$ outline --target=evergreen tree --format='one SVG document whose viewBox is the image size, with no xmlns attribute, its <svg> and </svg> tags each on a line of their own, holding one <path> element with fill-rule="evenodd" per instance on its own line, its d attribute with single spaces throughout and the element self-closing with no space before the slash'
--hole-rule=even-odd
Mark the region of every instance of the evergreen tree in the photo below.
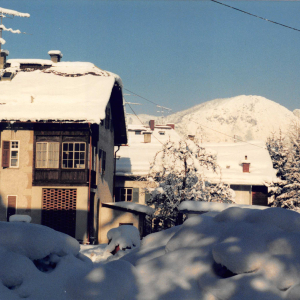
<svg viewBox="0 0 300 300">
<path fill-rule="evenodd" d="M 287 140 L 281 137 L 277 138 L 273 137 L 268 140 L 267 145 L 273 164 L 273 166 L 277 171 L 277 180 L 276 180 L 269 184 L 269 190 L 272 197 L 271 207 L 280 207 L 298 211 L 300 212 L 300 137 L 299 126 L 293 126 L 290 131 L 290 135 Z"/>
<path fill-rule="evenodd" d="M 150 198 L 146 204 L 155 208 L 155 214 L 156 224 L 159 229 L 163 229 L 175 225 L 178 221 L 178 207 L 181 202 L 187 200 L 232 203 L 233 192 L 228 186 L 220 182 L 213 184 L 205 177 L 204 173 L 208 170 L 220 174 L 220 169 L 216 161 L 216 155 L 209 153 L 202 147 L 190 140 L 175 142 L 170 141 L 163 145 L 163 149 L 156 156 L 152 165 L 148 180 L 155 183 L 156 187 L 147 189 L 150 194 Z"/>
</svg>

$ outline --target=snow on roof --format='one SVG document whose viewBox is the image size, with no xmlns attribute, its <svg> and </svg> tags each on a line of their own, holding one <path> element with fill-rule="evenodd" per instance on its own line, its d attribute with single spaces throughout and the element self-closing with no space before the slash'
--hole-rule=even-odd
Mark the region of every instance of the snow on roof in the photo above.
<svg viewBox="0 0 300 300">
<path fill-rule="evenodd" d="M 246 143 L 243 142 L 239 143 L 205 143 L 200 145 L 204 147 L 209 151 L 215 152 L 217 156 L 217 162 L 221 168 L 222 177 L 222 181 L 229 184 L 259 185 L 263 185 L 267 181 L 272 181 L 276 176 L 276 172 L 273 168 L 272 162 L 264 141 L 250 141 Z M 219 174 L 218 176 L 214 173 L 210 172 L 206 172 L 205 175 L 214 182 L 219 180 Z M 242 164 L 246 162 L 250 164 L 250 173 L 243 173 L 243 168 Z M 245 160 L 245 156 L 247 156 L 247 160 Z"/>
<path fill-rule="evenodd" d="M 1 49 L 1 53 L 5 53 L 8 57 L 9 54 L 9 52 L 10 51 L 6 50 Z"/>
<path fill-rule="evenodd" d="M 123 208 L 132 211 L 140 213 L 143 213 L 151 216 L 152 215 L 154 214 L 154 209 L 148 206 L 140 204 L 129 202 L 123 202 L 123 201 L 121 202 L 105 203 L 104 205 L 110 206 L 112 208 L 116 207 L 117 208 Z"/>
<path fill-rule="evenodd" d="M 151 143 L 144 143 L 144 134 L 135 134 L 135 131 L 145 131 L 150 129 L 143 125 L 128 125 L 128 146 L 121 147 L 117 154 L 120 158 L 116 162 L 116 174 L 122 176 L 128 176 L 132 175 L 139 176 L 147 175 L 150 169 L 150 165 L 153 161 L 155 156 L 158 151 L 162 150 L 162 145 L 169 140 L 178 141 L 180 140 L 180 138 L 176 131 L 170 127 L 164 130 L 164 136 L 159 133 L 163 130 L 155 125 L 154 131 L 148 131 L 152 133 L 151 135 Z"/>
<path fill-rule="evenodd" d="M 53 63 L 49 60 L 29 59 L 30 60 L 18 59 L 11 59 L 6 62 L 11 64 L 9 71 L 15 70 L 16 74 L 14 78 L 10 81 L 0 81 L 0 103 L 6 104 L 1 106 L 0 116 L 0 120 L 17 121 L 35 121 L 44 120 L 67 121 L 77 121 L 94 123 L 98 123 L 105 118 L 105 109 L 110 98 L 112 89 L 116 81 L 122 86 L 121 78 L 110 72 L 101 70 L 91 63 L 83 62 L 65 62 Z M 47 69 L 24 72 L 19 70 L 20 64 L 33 64 L 48 65 L 53 66 Z"/>
<path fill-rule="evenodd" d="M 1 14 L 5 14 L 14 16 L 23 17 L 30 17 L 30 14 L 26 13 L 22 13 L 14 10 L 7 9 L 0 7 L 0 12 Z"/>
<path fill-rule="evenodd" d="M 272 181 L 276 176 L 276 172 L 273 168 L 271 159 L 263 141 L 252 141 L 248 143 L 205 143 L 200 145 L 206 149 L 206 151 L 217 155 L 217 163 L 221 166 L 222 181 L 229 184 L 256 185 L 263 185 L 267 181 Z M 121 157 L 116 161 L 116 174 L 127 176 L 133 175 L 137 176 L 148 175 L 150 168 L 150 163 L 152 163 L 157 152 L 162 149 L 162 144 L 168 141 L 170 138 L 175 141 L 180 139 L 176 131 L 170 128 L 165 130 L 165 134 L 161 135 L 161 128 L 157 128 L 152 132 L 151 143 L 144 143 L 144 136 L 134 133 L 142 129 L 147 130 L 146 126 L 128 125 L 128 131 L 129 139 L 128 146 L 121 147 L 120 151 L 116 154 Z M 219 182 L 220 178 L 220 174 L 208 170 L 204 170 L 204 174 L 213 182 Z M 250 163 L 250 173 L 243 173 L 243 168 L 242 163 L 245 162 L 245 156 L 247 156 L 247 162 Z M 189 140 L 189 147 L 194 143 Z"/>
<path fill-rule="evenodd" d="M 62 59 L 63 55 L 60 50 L 51 50 L 47 53 L 50 55 L 59 55 Z"/>
<path fill-rule="evenodd" d="M 220 212 L 228 208 L 233 207 L 237 207 L 251 209 L 265 209 L 270 208 L 265 206 L 251 205 L 232 204 L 222 203 L 213 202 L 197 201 L 183 201 L 179 206 L 179 211 L 184 212 L 208 212 L 212 211 L 216 212 Z"/>
</svg>

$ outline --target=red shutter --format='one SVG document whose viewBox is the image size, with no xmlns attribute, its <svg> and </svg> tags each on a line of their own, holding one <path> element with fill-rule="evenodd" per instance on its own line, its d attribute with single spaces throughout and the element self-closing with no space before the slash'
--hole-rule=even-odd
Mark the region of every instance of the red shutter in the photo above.
<svg viewBox="0 0 300 300">
<path fill-rule="evenodd" d="M 3 141 L 2 146 L 2 166 L 3 168 L 7 168 L 9 167 L 10 153 L 10 141 Z"/>
</svg>

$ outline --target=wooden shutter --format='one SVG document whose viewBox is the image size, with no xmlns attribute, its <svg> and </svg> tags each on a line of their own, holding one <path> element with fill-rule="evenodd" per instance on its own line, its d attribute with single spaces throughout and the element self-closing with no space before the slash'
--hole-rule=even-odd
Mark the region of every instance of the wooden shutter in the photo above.
<svg viewBox="0 0 300 300">
<path fill-rule="evenodd" d="M 122 200 L 120 199 L 121 197 L 121 188 L 117 187 L 115 189 L 115 202 L 118 202 Z"/>
<path fill-rule="evenodd" d="M 138 203 L 139 201 L 139 188 L 133 188 L 133 198 L 132 202 L 134 202 Z"/>
<path fill-rule="evenodd" d="M 3 141 L 2 146 L 2 166 L 3 168 L 7 168 L 9 167 L 10 157 L 10 141 Z"/>
<path fill-rule="evenodd" d="M 9 221 L 9 217 L 12 215 L 16 214 L 16 196 L 8 196 L 7 214 L 7 221 Z"/>
</svg>

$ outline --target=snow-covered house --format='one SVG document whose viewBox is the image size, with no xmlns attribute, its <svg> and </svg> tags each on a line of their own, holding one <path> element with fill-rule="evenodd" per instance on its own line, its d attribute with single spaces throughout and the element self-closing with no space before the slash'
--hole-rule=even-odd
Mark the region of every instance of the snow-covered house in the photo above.
<svg viewBox="0 0 300 300">
<path fill-rule="evenodd" d="M 114 146 L 127 144 L 127 138 L 121 80 L 117 75 L 100 69 L 91 63 L 84 62 L 61 62 L 62 55 L 60 51 L 49 51 L 50 59 L 12 59 L 6 60 L 4 69 L 0 70 L 0 128 L 1 145 L 0 194 L 0 220 L 5 221 L 13 214 L 26 214 L 31 216 L 33 223 L 42 224 L 66 233 L 84 242 L 98 240 L 102 230 L 108 231 L 110 226 L 101 223 L 101 203 L 113 202 Z"/>
<path fill-rule="evenodd" d="M 237 204 L 256 205 L 268 205 L 268 189 L 266 185 L 267 182 L 271 182 L 276 176 L 276 172 L 273 168 L 272 162 L 264 141 L 251 141 L 249 142 L 227 143 L 206 143 L 200 144 L 208 150 L 217 155 L 217 162 L 220 167 L 222 182 L 229 184 L 231 188 L 235 191 L 235 201 Z M 216 182 L 220 180 L 220 175 L 210 172 L 205 172 L 205 174 L 212 182 Z"/>
<path fill-rule="evenodd" d="M 120 149 L 117 153 L 116 166 L 115 201 L 126 201 L 145 204 L 148 194 L 145 193 L 145 187 L 149 185 L 144 179 L 149 173 L 151 163 L 153 163 L 155 155 L 162 150 L 162 145 L 170 140 L 179 142 L 180 138 L 174 128 L 174 124 L 160 125 L 156 125 L 152 119 L 148 126 L 144 125 L 128 125 L 128 144 Z"/>
<path fill-rule="evenodd" d="M 271 159 L 265 144 L 263 141 L 253 141 L 245 143 L 202 143 L 201 145 L 206 151 L 216 155 L 217 163 L 220 167 L 217 173 L 204 169 L 204 176 L 208 178 L 212 183 L 217 183 L 221 181 L 230 185 L 231 189 L 235 190 L 235 201 L 237 204 L 256 205 L 268 205 L 268 190 L 265 183 L 273 180 L 276 176 L 276 172 L 273 168 Z M 172 127 L 156 125 L 153 131 L 148 126 L 139 125 L 129 125 L 128 130 L 129 141 L 127 146 L 122 148 L 117 154 L 116 171 L 116 192 L 115 197 L 116 201 L 129 201 L 138 202 L 144 204 L 146 195 L 144 189 L 147 184 L 142 178 L 148 174 L 150 169 L 150 163 L 153 162 L 155 155 L 161 148 L 162 143 L 166 142 L 170 138 L 179 140 L 180 138 Z M 151 136 L 151 142 L 147 144 L 148 136 Z M 151 121 L 150 127 L 155 122 Z M 193 136 L 188 137 L 193 141 Z"/>
</svg>

